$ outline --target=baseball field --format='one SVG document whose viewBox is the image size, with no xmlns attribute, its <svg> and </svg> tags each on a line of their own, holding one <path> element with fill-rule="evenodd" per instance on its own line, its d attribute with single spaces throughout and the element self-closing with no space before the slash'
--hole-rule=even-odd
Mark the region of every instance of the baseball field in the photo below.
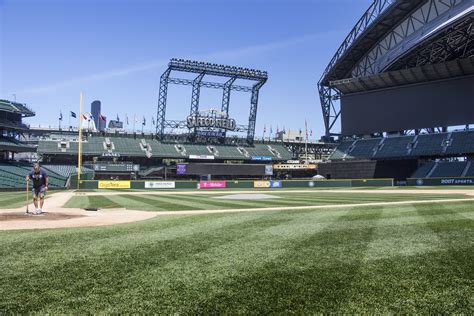
<svg viewBox="0 0 474 316">
<path fill-rule="evenodd" d="M 228 191 L 122 191 L 58 192 L 50 195 L 45 204 L 46 215 L 41 217 L 19 215 L 24 209 L 25 193 L 0 193 L 0 260 L 0 314 L 34 313 L 49 314 L 71 313 L 75 314 L 92 313 L 233 314 L 299 313 L 437 313 L 474 314 L 474 191 L 463 188 L 451 190 L 432 188 L 428 189 L 280 190 Z M 100 208 L 88 213 L 83 208 Z"/>
</svg>

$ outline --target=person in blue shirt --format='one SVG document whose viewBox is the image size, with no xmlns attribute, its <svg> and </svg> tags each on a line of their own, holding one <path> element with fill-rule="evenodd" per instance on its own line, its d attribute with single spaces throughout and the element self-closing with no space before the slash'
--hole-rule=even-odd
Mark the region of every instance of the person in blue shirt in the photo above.
<svg viewBox="0 0 474 316">
<path fill-rule="evenodd" d="M 27 183 L 29 186 L 29 181 L 32 181 L 33 185 L 33 200 L 35 208 L 35 214 L 42 214 L 45 194 L 48 189 L 48 176 L 46 172 L 41 168 L 38 163 L 35 163 L 33 169 L 30 173 L 26 178 Z M 38 202 L 39 199 L 39 204 Z"/>
</svg>

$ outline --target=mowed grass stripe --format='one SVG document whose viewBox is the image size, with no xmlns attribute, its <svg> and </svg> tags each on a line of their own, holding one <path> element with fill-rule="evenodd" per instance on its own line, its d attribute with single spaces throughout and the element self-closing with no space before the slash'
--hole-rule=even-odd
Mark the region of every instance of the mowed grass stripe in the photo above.
<svg viewBox="0 0 474 316">
<path fill-rule="evenodd" d="M 313 191 L 308 194 L 282 195 L 274 194 L 282 198 L 276 199 L 248 200 L 215 199 L 221 195 L 214 196 L 182 195 L 129 195 L 93 196 L 88 199 L 84 197 L 74 197 L 67 205 L 67 207 L 86 207 L 115 208 L 124 207 L 130 209 L 134 209 L 156 211 L 190 210 L 256 208 L 294 206 L 327 205 L 334 204 L 351 204 L 390 201 L 398 201 L 428 199 L 432 197 L 441 198 L 440 196 L 410 195 L 396 195 L 386 194 L 382 195 L 376 194 L 373 195 L 369 194 L 313 194 Z"/>
<path fill-rule="evenodd" d="M 433 204 L 417 204 L 409 207 L 418 215 L 425 218 L 415 225 L 393 226 L 389 228 L 381 226 L 377 231 L 378 239 L 371 244 L 370 250 L 366 255 L 367 261 L 361 273 L 360 281 L 353 286 L 357 291 L 375 294 L 359 296 L 349 302 L 352 312 L 360 313 L 369 309 L 379 312 L 390 311 L 394 313 L 403 311 L 414 313 L 423 310 L 433 314 L 448 313 L 455 313 L 460 310 L 472 310 L 472 296 L 468 293 L 472 292 L 472 282 L 465 282 L 472 279 L 472 249 L 459 250 L 459 242 L 467 236 L 457 236 L 449 235 L 448 242 L 454 242 L 456 250 L 454 254 L 449 250 L 442 238 L 433 227 L 446 226 L 449 221 L 444 221 L 440 215 L 449 217 L 449 213 L 454 214 L 464 214 L 467 204 L 456 203 L 452 205 L 457 211 L 446 210 L 447 205 Z M 465 222 L 461 221 L 451 221 L 449 225 L 449 232 L 460 232 L 455 227 L 462 227 Z M 384 212 L 392 212 L 391 207 L 384 207 Z M 395 280 L 392 275 L 399 275 L 404 277 Z M 437 220 L 433 220 L 433 216 L 437 216 Z"/>
<path fill-rule="evenodd" d="M 315 222 L 316 226 L 312 233 L 301 235 L 300 230 L 295 227 L 294 234 L 274 235 L 275 240 L 291 240 L 285 251 L 280 251 L 279 255 L 267 261 L 263 261 L 251 269 L 245 269 L 235 277 L 224 280 L 222 291 L 214 291 L 212 299 L 198 301 L 191 313 L 211 313 L 216 307 L 225 314 L 233 304 L 242 307 L 234 312 L 241 313 L 290 313 L 299 312 L 304 314 L 314 310 L 327 311 L 332 310 L 343 303 L 351 289 L 351 285 L 361 265 L 361 254 L 365 248 L 366 243 L 360 241 L 371 241 L 371 230 L 365 230 L 342 232 L 334 232 L 332 228 L 333 224 L 344 218 L 344 214 L 323 225 Z M 352 252 L 345 255 L 341 240 L 347 241 Z M 328 262 L 327 258 L 340 257 L 344 255 L 344 260 Z M 231 291 L 225 289 L 240 289 L 237 291 Z M 262 240 L 272 240 L 267 237 Z M 329 275 L 327 271 L 334 272 Z M 296 223 L 292 221 L 289 225 Z M 281 295 L 286 293 L 291 295 Z"/>
<path fill-rule="evenodd" d="M 272 225 L 276 222 L 267 217 L 262 220 L 261 215 L 257 216 L 254 215 L 248 220 L 210 229 L 195 231 L 186 237 L 179 237 L 162 244 L 151 243 L 147 245 L 142 244 L 138 249 L 136 245 L 129 244 L 130 248 L 126 250 L 123 243 L 116 245 L 121 249 L 118 253 L 110 252 L 95 258 L 93 271 L 89 270 L 90 261 L 86 258 L 76 260 L 74 265 L 62 262 L 57 265 L 52 264 L 42 265 L 32 276 L 33 278 L 41 275 L 45 285 L 54 286 L 63 290 L 69 285 L 69 290 L 81 292 L 88 287 L 88 297 L 103 302 L 112 299 L 117 292 L 124 293 L 120 282 L 127 280 L 136 286 L 134 273 L 142 277 L 143 270 L 134 267 L 145 264 L 158 264 L 164 266 L 176 267 L 175 262 L 182 263 L 182 258 L 205 252 L 210 248 L 214 247 L 216 243 L 220 245 L 228 240 L 230 241 L 251 234 L 266 225 Z M 55 280 L 56 273 L 68 271 L 68 280 L 77 280 L 67 284 L 55 284 L 48 281 Z M 36 302 L 29 302 L 24 305 L 40 311 L 42 306 L 47 302 L 46 296 L 37 296 Z M 172 277 L 173 283 L 163 282 L 164 287 L 168 287 L 180 281 L 173 267 L 170 275 L 166 275 L 167 278 Z M 93 285 L 96 281 L 107 286 L 100 295 L 95 297 Z M 84 307 L 79 298 L 75 298 L 73 301 L 63 303 L 72 304 L 67 308 L 79 308 Z M 134 251 L 134 257 L 122 256 L 124 251 Z M 84 279 L 78 279 L 85 271 L 92 278 Z M 141 280 L 141 288 L 146 280 Z M 162 283 L 154 284 L 156 294 L 156 286 Z M 107 302 L 113 306 L 114 302 Z"/>
<path fill-rule="evenodd" d="M 233 294 L 229 300 L 222 300 L 225 293 L 234 292 L 236 288 L 241 292 L 245 284 L 241 284 L 233 289 L 227 286 L 227 282 L 232 281 L 261 268 L 281 256 L 285 256 L 294 243 L 298 243 L 308 237 L 306 235 L 302 235 L 297 231 L 291 235 L 280 236 L 269 240 L 264 232 L 269 229 L 277 230 L 291 224 L 292 220 L 283 213 L 279 212 L 272 212 L 263 218 L 262 223 L 268 223 L 255 230 L 247 230 L 242 227 L 234 227 L 226 230 L 226 235 L 235 235 L 239 237 L 217 247 L 209 248 L 208 251 L 190 254 L 185 261 L 171 261 L 157 271 L 160 276 L 164 274 L 172 278 L 174 291 L 167 299 L 180 306 L 176 313 L 195 313 L 206 314 L 217 309 L 223 312 L 232 305 L 231 301 L 235 298 Z M 151 277 L 140 285 L 145 289 L 143 293 L 152 293 L 153 289 L 167 291 L 166 282 L 160 282 L 156 285 Z M 207 298 L 192 290 L 197 286 L 194 281 L 196 276 L 202 280 L 199 284 L 200 291 L 207 293 Z M 251 309 L 238 310 L 239 313 L 251 312 L 255 308 L 253 305 Z M 188 272 L 185 274 L 176 271 L 176 265 L 180 265 L 180 270 Z M 191 297 L 184 299 L 183 293 L 191 293 Z M 325 228 L 319 225 L 314 231 L 319 231 Z M 151 296 L 144 299 L 152 299 Z M 187 304 L 188 300 L 192 304 Z"/>
<path fill-rule="evenodd" d="M 6 268 L 0 277 L 3 285 L 0 289 L 0 310 L 12 313 L 142 313 L 151 311 L 158 314 L 261 313 L 296 313 L 300 314 L 329 313 L 440 313 L 445 312 L 470 314 L 472 303 L 465 299 L 471 294 L 472 280 L 459 272 L 461 260 L 445 260 L 450 253 L 439 251 L 402 256 L 397 255 L 366 261 L 367 248 L 383 236 L 384 228 L 388 229 L 388 239 L 396 237 L 411 239 L 420 234 L 415 227 L 437 222 L 438 230 L 446 239 L 448 232 L 453 239 L 461 238 L 463 230 L 470 229 L 465 224 L 465 212 L 472 212 L 471 202 L 447 203 L 448 208 L 454 207 L 456 215 L 464 220 L 446 220 L 446 210 L 430 213 L 429 218 L 419 219 L 423 214 L 409 205 L 376 207 L 303 210 L 257 213 L 231 214 L 217 214 L 197 216 L 163 217 L 137 223 L 109 227 L 25 232 L 1 232 L 0 265 Z M 415 215 L 416 221 L 408 228 L 402 214 Z M 462 248 L 453 248 L 460 253 L 464 251 L 466 259 L 472 259 L 472 253 Z M 455 274 L 442 274 L 448 269 L 456 270 Z M 385 243 L 386 253 L 390 254 L 390 243 Z M 422 204 L 428 208 L 441 203 Z M 39 287 L 43 295 L 36 295 Z M 39 267 L 31 271 L 30 266 Z M 456 247 L 456 242 L 448 244 Z"/>
</svg>

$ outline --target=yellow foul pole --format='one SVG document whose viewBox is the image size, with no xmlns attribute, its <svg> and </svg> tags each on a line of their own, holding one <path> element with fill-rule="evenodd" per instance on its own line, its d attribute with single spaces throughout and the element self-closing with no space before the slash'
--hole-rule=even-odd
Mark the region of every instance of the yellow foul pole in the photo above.
<svg viewBox="0 0 474 316">
<path fill-rule="evenodd" d="M 81 188 L 80 187 L 81 170 L 82 164 L 82 135 L 83 107 L 83 95 L 81 91 L 80 96 L 80 103 L 79 120 L 78 149 L 78 160 L 77 185 L 77 189 Z"/>
</svg>

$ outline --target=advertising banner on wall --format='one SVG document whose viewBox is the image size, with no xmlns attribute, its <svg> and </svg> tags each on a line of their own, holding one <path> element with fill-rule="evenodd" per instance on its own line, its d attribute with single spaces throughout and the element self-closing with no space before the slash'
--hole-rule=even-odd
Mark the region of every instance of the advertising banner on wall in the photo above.
<svg viewBox="0 0 474 316">
<path fill-rule="evenodd" d="M 280 181 L 254 181 L 254 188 L 281 188 L 282 186 L 282 182 Z"/>
<path fill-rule="evenodd" d="M 317 165 L 315 164 L 276 164 L 272 167 L 276 170 L 293 170 L 297 169 L 298 170 L 305 170 L 309 169 L 311 170 L 316 169 Z"/>
<path fill-rule="evenodd" d="M 272 157 L 270 156 L 251 156 L 251 160 L 260 161 L 272 161 Z"/>
<path fill-rule="evenodd" d="M 273 165 L 265 165 L 265 175 L 273 175 Z"/>
<path fill-rule="evenodd" d="M 127 189 L 131 188 L 131 181 L 99 181 L 98 184 L 98 188 L 101 189 Z"/>
<path fill-rule="evenodd" d="M 203 189 L 221 188 L 226 188 L 226 182 L 224 181 L 200 181 L 200 188 Z"/>
<path fill-rule="evenodd" d="M 410 178 L 412 179 L 407 179 L 408 185 L 424 186 L 429 185 L 427 186 L 445 185 L 449 186 L 450 185 L 474 185 L 474 178 L 464 177 L 466 178 L 432 178 L 416 179 Z"/>
<path fill-rule="evenodd" d="M 146 181 L 145 184 L 145 188 L 148 189 L 174 189 L 175 187 L 175 182 L 171 181 Z"/>
<path fill-rule="evenodd" d="M 270 188 L 270 181 L 254 181 L 254 187 L 257 188 Z"/>
<path fill-rule="evenodd" d="M 181 175 L 187 174 L 187 164 L 177 164 L 176 167 L 176 174 Z"/>
<path fill-rule="evenodd" d="M 193 159 L 206 160 L 213 160 L 216 158 L 212 155 L 189 155 L 189 159 Z"/>
</svg>

